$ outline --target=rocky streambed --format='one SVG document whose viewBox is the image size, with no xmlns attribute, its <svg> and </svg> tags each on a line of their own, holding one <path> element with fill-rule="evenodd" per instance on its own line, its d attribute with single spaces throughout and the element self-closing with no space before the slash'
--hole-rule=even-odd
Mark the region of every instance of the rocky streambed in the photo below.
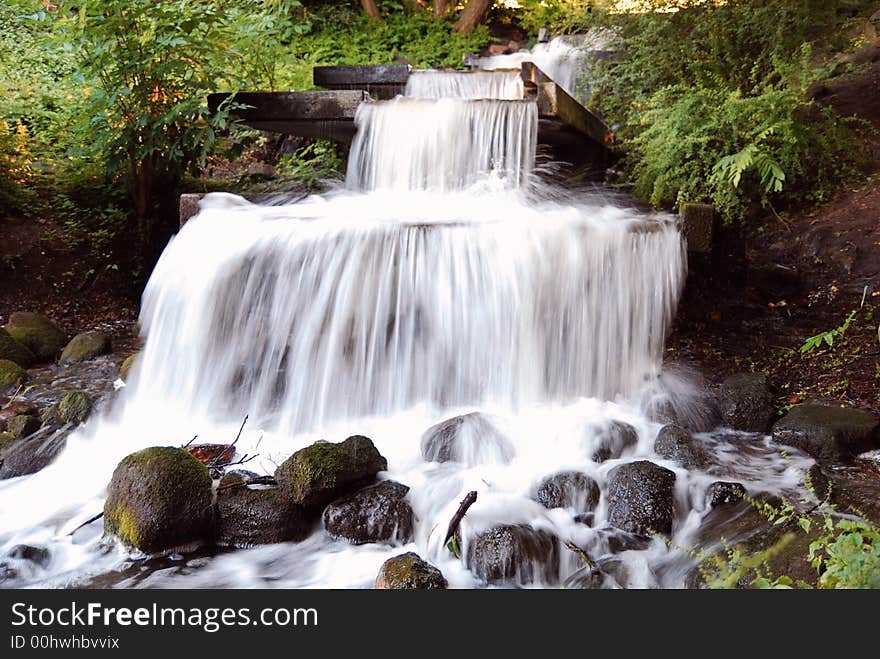
<svg viewBox="0 0 880 659">
<path fill-rule="evenodd" d="M 774 524 L 760 511 L 763 504 L 779 505 L 783 498 L 804 510 L 816 510 L 827 493 L 840 512 L 856 510 L 874 523 L 880 522 L 880 476 L 873 450 L 880 447 L 877 418 L 862 411 L 814 401 L 780 412 L 762 374 L 744 373 L 733 376 L 700 400 L 700 414 L 683 414 L 672 404 L 650 406 L 644 419 L 604 413 L 577 427 L 579 462 L 516 471 L 526 450 L 511 422 L 491 413 L 473 412 L 447 417 L 411 439 L 417 454 L 407 465 L 383 454 L 383 437 L 353 435 L 342 441 L 315 441 L 283 458 L 273 471 L 249 471 L 249 452 L 236 445 L 175 444 L 145 447 L 120 460 L 108 483 L 102 512 L 69 533 L 70 542 L 95 557 L 96 569 L 58 569 L 58 539 L 13 544 L 14 534 L 0 535 L 0 579 L 4 588 L 36 584 L 90 586 L 241 586 L 241 571 L 252 571 L 249 585 L 307 585 L 334 581 L 320 571 L 344 572 L 348 563 L 360 564 L 351 584 L 384 588 L 438 588 L 467 585 L 603 588 L 704 586 L 696 554 L 711 555 L 737 543 L 754 552 L 774 545 L 789 529 Z M 71 433 L 92 415 L 110 413 L 137 347 L 134 339 L 115 339 L 98 329 L 70 338 L 43 316 L 15 313 L 0 333 L 0 479 L 28 478 L 56 460 Z M 806 560 L 810 534 L 801 534 L 772 557 L 772 570 L 814 583 L 818 576 Z M 471 487 L 477 493 L 466 509 L 458 508 L 460 494 Z M 813 493 L 801 485 L 808 472 Z"/>
</svg>

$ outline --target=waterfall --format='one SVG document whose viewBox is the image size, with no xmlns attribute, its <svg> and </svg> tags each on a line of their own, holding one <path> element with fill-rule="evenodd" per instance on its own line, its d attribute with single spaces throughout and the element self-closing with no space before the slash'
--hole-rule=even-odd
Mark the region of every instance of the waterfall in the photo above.
<svg viewBox="0 0 880 659">
<path fill-rule="evenodd" d="M 610 470 L 622 460 L 651 459 L 659 424 L 647 418 L 641 403 L 659 389 L 665 335 L 681 292 L 686 268 L 683 242 L 672 216 L 636 210 L 598 193 L 563 191 L 533 178 L 538 122 L 535 102 L 513 99 L 513 75 L 432 73 L 413 77 L 409 96 L 360 106 L 345 187 L 288 205 L 258 206 L 232 195 L 213 193 L 166 248 L 148 282 L 139 319 L 146 344 L 130 381 L 110 410 L 72 434 L 57 461 L 36 474 L 0 483 L 0 558 L 21 542 L 49 548 L 51 561 L 20 573 L 13 585 L 82 586 L 115 574 L 107 583 L 169 587 L 371 586 L 381 561 L 403 551 L 415 551 L 441 568 L 453 586 L 478 586 L 473 575 L 442 546 L 442 533 L 465 493 L 479 489 L 479 503 L 468 513 L 465 526 L 473 531 L 500 523 L 531 524 L 605 551 L 606 503 L 598 505 L 593 529 L 562 510 L 547 511 L 529 497 L 535 483 L 563 469 L 579 469 L 605 488 Z M 151 445 L 182 445 L 196 434 L 202 442 L 230 442 L 246 414 L 250 416 L 235 449 L 258 457 L 247 468 L 268 475 L 293 452 L 318 440 L 339 441 L 352 434 L 369 435 L 388 462 L 386 477 L 406 483 L 415 517 L 414 541 L 405 548 L 379 545 L 348 546 L 317 530 L 306 541 L 224 553 L 182 570 L 144 570 L 142 577 L 125 577 L 126 550 L 106 552 L 99 522 L 68 535 L 101 509 L 113 468 L 125 455 Z M 493 446 L 481 446 L 481 427 L 505 444 L 504 459 L 479 464 L 433 463 L 421 456 L 419 439 L 428 426 L 475 410 L 487 415 L 470 438 L 469 456 L 492 456 Z M 700 517 L 688 504 L 719 476 L 677 470 L 676 506 L 683 511 L 672 542 L 685 546 Z M 741 479 L 758 491 L 778 491 L 799 473 L 755 449 Z M 668 548 L 657 539 L 649 550 L 633 552 L 635 586 L 681 586 L 682 574 L 654 575 L 653 568 L 669 564 Z M 593 457 L 606 428 L 615 423 L 629 424 L 635 442 L 624 457 L 599 465 Z M 561 562 L 555 585 L 578 566 L 570 556 Z M 721 448 L 718 459 L 734 466 L 738 452 Z M 458 98 L 424 98 L 444 89 Z"/>
<path fill-rule="evenodd" d="M 408 78 L 405 96 L 429 99 L 457 98 L 474 100 L 479 99 L 522 100 L 524 92 L 524 87 L 519 67 L 509 71 L 475 71 L 469 72 L 421 70 L 413 71 Z"/>
</svg>

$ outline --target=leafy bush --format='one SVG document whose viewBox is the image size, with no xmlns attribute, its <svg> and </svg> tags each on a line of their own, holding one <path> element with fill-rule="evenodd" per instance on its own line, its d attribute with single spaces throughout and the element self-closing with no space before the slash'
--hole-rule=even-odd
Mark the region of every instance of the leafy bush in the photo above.
<svg viewBox="0 0 880 659">
<path fill-rule="evenodd" d="M 714 202 L 726 220 L 736 220 L 754 213 L 760 206 L 826 199 L 857 164 L 852 122 L 843 121 L 830 110 L 808 100 L 806 90 L 817 74 L 813 64 L 822 51 L 842 44 L 838 36 L 854 11 L 866 8 L 867 2 L 828 3 L 818 0 L 791 3 L 780 0 L 731 0 L 719 4 L 693 0 L 682 0 L 680 11 L 610 14 L 593 11 L 597 22 L 613 30 L 620 38 L 618 57 L 600 62 L 591 74 L 596 76 L 591 102 L 610 124 L 618 124 L 626 149 L 627 180 L 638 194 L 659 206 L 674 206 L 685 201 Z"/>
</svg>

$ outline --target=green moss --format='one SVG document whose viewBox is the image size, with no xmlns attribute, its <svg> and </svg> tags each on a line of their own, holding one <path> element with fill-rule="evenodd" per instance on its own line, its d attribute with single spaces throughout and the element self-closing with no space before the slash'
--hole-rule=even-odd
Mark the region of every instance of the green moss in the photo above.
<svg viewBox="0 0 880 659">
<path fill-rule="evenodd" d="M 139 352 L 131 355 L 124 360 L 120 367 L 119 372 L 119 378 L 126 382 L 128 381 L 128 376 L 136 360 L 140 356 Z"/>
<path fill-rule="evenodd" d="M 0 359 L 0 390 L 16 388 L 28 380 L 28 373 L 15 362 L 5 359 Z"/>
<path fill-rule="evenodd" d="M 142 546 L 142 534 L 134 515 L 129 507 L 120 504 L 109 513 L 105 513 L 105 530 L 115 535 L 126 544 L 137 547 Z"/>
<path fill-rule="evenodd" d="M 28 367 L 35 363 L 36 359 L 33 353 L 25 346 L 14 339 L 4 328 L 0 327 L 0 360 L 7 360 L 13 362 L 21 367 Z"/>
<path fill-rule="evenodd" d="M 9 447 L 17 438 L 11 433 L 7 432 L 0 432 L 0 451 L 2 451 Z"/>
<path fill-rule="evenodd" d="M 37 431 L 41 425 L 40 421 L 36 416 L 25 414 L 20 414 L 8 420 L 7 427 L 8 431 L 17 438 L 22 439 L 28 437 Z"/>
<path fill-rule="evenodd" d="M 79 391 L 74 391 L 65 395 L 58 406 L 58 412 L 62 421 L 68 423 L 81 424 L 87 419 L 92 410 L 93 404 L 91 399 L 86 393 Z"/>
<path fill-rule="evenodd" d="M 71 340 L 64 349 L 60 358 L 59 363 L 64 364 L 85 361 L 109 353 L 111 350 L 110 338 L 102 332 L 93 331 L 83 333 L 78 335 Z"/>
</svg>

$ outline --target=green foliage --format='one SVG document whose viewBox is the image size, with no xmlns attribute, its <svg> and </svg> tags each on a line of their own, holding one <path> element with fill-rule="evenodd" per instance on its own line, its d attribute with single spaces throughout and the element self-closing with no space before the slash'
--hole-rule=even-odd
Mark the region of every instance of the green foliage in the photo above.
<svg viewBox="0 0 880 659">
<path fill-rule="evenodd" d="M 282 156 L 279 161 L 276 171 L 279 175 L 292 178 L 303 185 L 308 189 L 315 189 L 320 187 L 320 182 L 326 180 L 340 178 L 344 171 L 344 163 L 338 154 L 336 143 L 328 140 L 315 140 L 291 154 Z"/>
<path fill-rule="evenodd" d="M 741 547 L 727 547 L 723 553 L 707 556 L 701 555 L 700 573 L 710 588 L 732 588 L 745 582 L 756 588 L 812 588 L 809 584 L 786 575 L 773 575 L 769 567 L 769 562 L 801 533 L 811 538 L 806 559 L 818 574 L 817 587 L 824 589 L 849 589 L 880 588 L 880 527 L 863 520 L 841 517 L 830 502 L 830 484 L 828 491 L 820 497 L 823 510 L 815 514 L 815 505 L 805 511 L 784 500 L 778 507 L 762 501 L 748 500 L 773 525 L 791 527 L 792 531 L 785 534 L 772 546 L 761 552 L 748 553 Z M 814 487 L 808 476 L 806 486 L 812 491 Z"/>
<path fill-rule="evenodd" d="M 843 337 L 856 317 L 858 313 L 864 306 L 867 293 L 867 287 L 865 287 L 862 294 L 861 303 L 858 309 L 853 309 L 841 325 L 833 329 L 819 333 L 808 338 L 800 348 L 800 353 L 806 353 L 820 347 L 825 343 L 829 348 L 833 348 L 835 339 L 839 339 Z M 880 328 L 878 328 L 878 337 L 880 337 Z"/>
<path fill-rule="evenodd" d="M 520 25 L 530 34 L 536 35 L 540 28 L 546 28 L 553 34 L 568 34 L 585 31 L 593 26 L 592 12 L 594 7 L 609 4 L 590 0 L 518 0 L 519 8 L 513 13 Z"/>
<path fill-rule="evenodd" d="M 484 25 L 465 35 L 454 32 L 451 21 L 437 20 L 429 10 L 407 12 L 401 2 L 384 2 L 379 4 L 382 12 L 382 21 L 373 21 L 365 16 L 357 3 L 324 3 L 318 8 L 308 8 L 301 20 L 311 28 L 290 42 L 285 52 L 283 64 L 279 68 L 278 80 L 280 87 L 301 90 L 312 89 L 312 67 L 322 65 L 388 64 L 404 61 L 418 68 L 463 68 L 465 54 L 479 50 L 488 40 L 488 30 Z"/>
<path fill-rule="evenodd" d="M 840 183 L 851 176 L 858 161 L 852 124 L 807 98 L 806 89 L 817 76 L 815 58 L 837 42 L 853 8 L 867 3 L 827 3 L 817 0 L 794 3 L 781 1 L 735 0 L 719 4 L 685 0 L 681 11 L 621 15 L 592 12 L 597 22 L 610 28 L 619 36 L 619 57 L 598 63 L 592 103 L 610 124 L 618 124 L 627 153 L 624 163 L 635 193 L 656 205 L 671 207 L 687 201 L 714 203 L 728 222 L 751 216 L 761 207 L 794 202 L 817 202 L 827 199 Z"/>
</svg>

